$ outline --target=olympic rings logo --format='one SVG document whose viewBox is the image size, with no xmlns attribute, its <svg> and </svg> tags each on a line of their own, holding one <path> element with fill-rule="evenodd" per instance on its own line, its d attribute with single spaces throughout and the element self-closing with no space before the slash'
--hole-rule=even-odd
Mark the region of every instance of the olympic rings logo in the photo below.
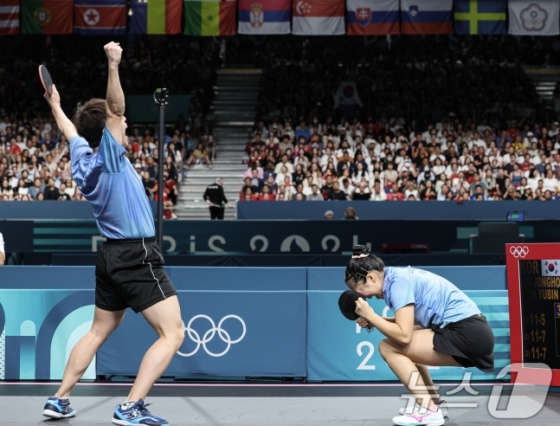
<svg viewBox="0 0 560 426">
<path fill-rule="evenodd" d="M 519 258 L 524 258 L 529 252 L 529 248 L 526 246 L 511 246 L 510 248 L 510 252 L 516 259 Z"/>
<path fill-rule="evenodd" d="M 217 326 L 216 325 L 212 318 L 206 315 L 200 314 L 190 319 L 186 327 L 183 322 L 184 330 L 188 336 L 196 345 L 194 350 L 188 353 L 183 353 L 177 350 L 177 354 L 183 357 L 189 357 L 197 353 L 201 345 L 207 354 L 213 357 L 220 357 L 226 354 L 232 345 L 238 343 L 245 337 L 246 331 L 246 325 L 242 318 L 232 314 L 224 316 L 219 322 Z M 238 320 L 242 327 L 242 333 L 237 339 L 233 340 L 230 335 L 222 326 L 227 319 L 234 319 Z M 223 342 L 227 344 L 226 348 L 222 352 L 216 353 L 212 352 L 207 348 L 206 344 L 214 338 L 216 334 Z M 201 337 L 199 333 L 192 328 L 192 324 L 199 318 L 205 319 L 210 323 L 210 327 Z"/>
</svg>

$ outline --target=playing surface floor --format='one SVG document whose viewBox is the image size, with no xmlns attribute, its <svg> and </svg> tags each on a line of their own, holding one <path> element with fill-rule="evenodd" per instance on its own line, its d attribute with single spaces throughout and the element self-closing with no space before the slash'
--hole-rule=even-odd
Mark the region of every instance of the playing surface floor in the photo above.
<svg viewBox="0 0 560 426">
<path fill-rule="evenodd" d="M 166 418 L 172 426 L 190 426 L 245 425 L 249 426 L 326 425 L 361 426 L 370 425 L 393 425 L 391 419 L 408 401 L 400 397 L 406 390 L 399 384 L 349 384 L 221 383 L 177 383 L 173 384 L 156 384 L 146 402 L 152 404 L 149 408 L 153 414 Z M 71 398 L 71 406 L 77 410 L 77 416 L 70 419 L 52 421 L 42 416 L 42 408 L 47 396 L 55 393 L 57 385 L 48 383 L 12 383 L 0 382 L 0 406 L 2 410 L 2 425 L 32 425 L 51 424 L 92 426 L 109 424 L 115 406 L 123 400 L 130 388 L 130 384 L 115 384 L 83 383 L 76 386 Z M 548 393 L 545 405 L 535 416 L 527 419 L 512 419 L 496 418 L 490 414 L 489 403 L 492 385 L 487 383 L 473 383 L 472 390 L 479 393 L 475 396 L 464 390 L 450 396 L 445 395 L 458 387 L 458 383 L 441 385 L 440 394 L 451 405 L 467 405 L 462 407 L 450 407 L 450 417 L 446 425 L 455 426 L 501 424 L 512 426 L 522 425 L 557 426 L 560 420 L 560 393 Z M 538 400 L 540 391 L 526 385 L 523 389 L 524 400 L 515 399 L 518 406 Z M 497 409 L 506 408 L 510 398 L 511 388 L 508 384 L 498 383 L 504 387 Z"/>
</svg>

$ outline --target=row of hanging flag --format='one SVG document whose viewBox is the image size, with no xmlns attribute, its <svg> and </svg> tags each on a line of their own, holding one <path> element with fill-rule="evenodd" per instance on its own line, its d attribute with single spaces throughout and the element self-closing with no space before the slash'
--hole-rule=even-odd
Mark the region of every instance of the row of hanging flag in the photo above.
<svg viewBox="0 0 560 426">
<path fill-rule="evenodd" d="M 129 33 L 140 34 L 182 34 L 196 36 L 226 36 L 238 34 L 263 35 L 285 34 L 306 35 L 343 35 L 434 34 L 501 34 L 549 36 L 560 34 L 560 0 L 130 0 L 128 9 L 127 0 L 0 0 L 0 34 L 66 34 L 115 35 Z"/>
</svg>

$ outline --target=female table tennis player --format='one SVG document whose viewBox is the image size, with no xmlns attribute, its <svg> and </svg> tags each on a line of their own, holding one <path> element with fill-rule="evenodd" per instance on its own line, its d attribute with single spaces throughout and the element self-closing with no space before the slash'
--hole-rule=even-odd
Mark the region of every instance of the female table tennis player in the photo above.
<svg viewBox="0 0 560 426">
<path fill-rule="evenodd" d="M 356 245 L 345 272 L 345 281 L 349 288 L 361 296 L 356 302 L 356 314 L 360 316 L 357 322 L 361 327 L 372 326 L 387 337 L 379 344 L 379 352 L 392 370 L 417 400 L 413 410 L 400 409 L 399 416 L 393 418 L 394 424 L 403 426 L 424 425 L 444 425 L 447 408 L 436 391 L 426 366 L 441 366 L 476 367 L 483 371 L 491 371 L 494 367 L 494 338 L 491 328 L 474 302 L 453 284 L 440 276 L 426 271 L 409 267 L 386 267 L 381 259 L 369 253 L 367 247 Z M 382 299 L 395 314 L 395 318 L 385 318 L 377 314 L 365 300 L 374 297 Z"/>
</svg>

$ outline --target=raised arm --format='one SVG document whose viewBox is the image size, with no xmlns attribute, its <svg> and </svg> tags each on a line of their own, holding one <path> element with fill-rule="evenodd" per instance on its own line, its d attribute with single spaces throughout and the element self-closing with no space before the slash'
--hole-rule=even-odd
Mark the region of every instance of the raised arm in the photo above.
<svg viewBox="0 0 560 426">
<path fill-rule="evenodd" d="M 73 123 L 68 118 L 63 111 L 61 107 L 60 101 L 60 95 L 57 90 L 54 84 L 52 86 L 52 93 L 50 96 L 47 91 L 44 96 L 48 103 L 51 108 L 54 117 L 59 129 L 61 130 L 68 141 L 70 141 L 73 137 L 77 135 L 77 131 Z"/>
<path fill-rule="evenodd" d="M 108 80 L 106 98 L 107 126 L 109 130 L 118 143 L 122 145 L 126 144 L 124 119 L 125 103 L 125 97 L 120 82 L 118 70 L 122 54 L 122 49 L 118 43 L 111 42 L 104 46 L 108 61 Z"/>
</svg>

